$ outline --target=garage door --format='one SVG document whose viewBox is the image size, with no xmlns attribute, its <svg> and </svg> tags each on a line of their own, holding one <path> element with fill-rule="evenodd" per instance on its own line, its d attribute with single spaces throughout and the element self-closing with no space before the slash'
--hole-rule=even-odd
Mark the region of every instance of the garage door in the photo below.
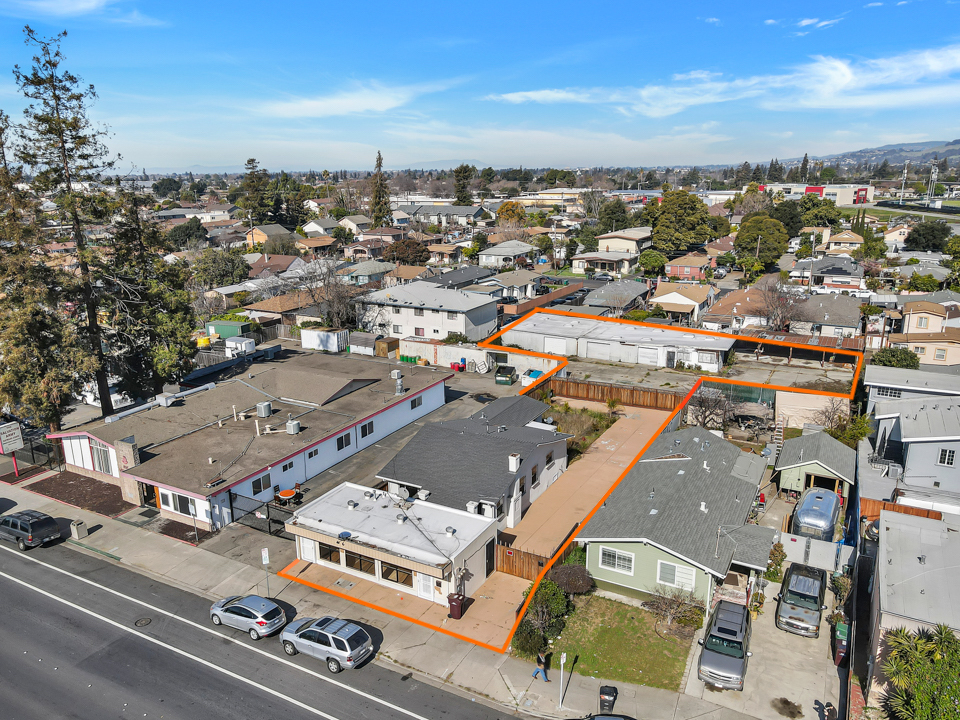
<svg viewBox="0 0 960 720">
<path fill-rule="evenodd" d="M 644 347 L 642 346 L 638 348 L 638 356 L 637 363 L 656 366 L 658 359 L 658 347 Z"/>
<path fill-rule="evenodd" d="M 567 355 L 566 348 L 566 339 L 562 338 L 546 337 L 544 339 L 544 353 L 565 356 Z"/>
<path fill-rule="evenodd" d="M 606 360 L 610 360 L 610 346 L 608 343 L 592 342 L 588 341 L 587 346 L 587 357 L 593 359 Z"/>
</svg>

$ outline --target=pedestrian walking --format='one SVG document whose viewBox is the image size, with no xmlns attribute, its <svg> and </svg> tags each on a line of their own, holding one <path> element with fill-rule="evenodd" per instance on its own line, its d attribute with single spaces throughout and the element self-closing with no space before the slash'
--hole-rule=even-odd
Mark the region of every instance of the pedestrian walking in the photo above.
<svg viewBox="0 0 960 720">
<path fill-rule="evenodd" d="M 540 675 L 542 675 L 545 682 L 552 682 L 547 678 L 546 667 L 546 658 L 543 652 L 539 652 L 537 658 L 537 667 L 531 676 L 535 679 Z"/>
<path fill-rule="evenodd" d="M 827 702 L 824 708 L 825 720 L 837 720 L 838 716 L 838 712 L 835 706 L 831 703 Z"/>
</svg>

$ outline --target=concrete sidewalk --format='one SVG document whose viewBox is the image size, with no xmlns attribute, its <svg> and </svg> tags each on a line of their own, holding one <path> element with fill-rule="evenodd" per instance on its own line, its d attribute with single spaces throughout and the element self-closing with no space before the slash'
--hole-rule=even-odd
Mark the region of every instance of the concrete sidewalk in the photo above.
<svg viewBox="0 0 960 720">
<path fill-rule="evenodd" d="M 598 710 L 599 686 L 610 683 L 619 689 L 616 712 L 647 720 L 745 720 L 749 717 L 699 698 L 659 689 L 565 674 L 563 710 L 559 710 L 559 667 L 550 668 L 550 684 L 532 678 L 532 663 L 488 650 L 424 627 L 284 579 L 272 574 L 283 569 L 272 552 L 268 594 L 264 568 L 255 564 L 260 553 L 244 552 L 247 563 L 144 530 L 131 524 L 75 508 L 27 490 L 24 486 L 0 484 L 0 513 L 30 508 L 51 514 L 68 532 L 70 520 L 83 519 L 91 533 L 81 541 L 67 540 L 72 545 L 212 600 L 233 594 L 258 593 L 292 604 L 300 616 L 343 615 L 367 625 L 378 646 L 378 662 L 404 673 L 413 672 L 424 681 L 458 694 L 465 694 L 492 705 L 540 717 L 583 717 Z M 29 551 L 42 560 L 43 549 Z M 262 535 L 262 544 L 278 540 Z"/>
</svg>

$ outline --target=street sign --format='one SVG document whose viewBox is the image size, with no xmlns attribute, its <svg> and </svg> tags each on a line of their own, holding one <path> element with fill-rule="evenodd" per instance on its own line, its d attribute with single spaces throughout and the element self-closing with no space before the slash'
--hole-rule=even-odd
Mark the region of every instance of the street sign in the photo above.
<svg viewBox="0 0 960 720">
<path fill-rule="evenodd" d="M 567 656 L 565 652 L 561 654 L 561 665 L 564 665 L 566 661 Z"/>
<path fill-rule="evenodd" d="M 0 453 L 11 453 L 19 449 L 23 448 L 24 444 L 20 426 L 18 422 L 11 422 L 0 426 Z"/>
<path fill-rule="evenodd" d="M 261 552 L 262 560 L 262 564 L 266 565 L 269 564 L 269 553 L 268 548 L 262 548 Z"/>
</svg>

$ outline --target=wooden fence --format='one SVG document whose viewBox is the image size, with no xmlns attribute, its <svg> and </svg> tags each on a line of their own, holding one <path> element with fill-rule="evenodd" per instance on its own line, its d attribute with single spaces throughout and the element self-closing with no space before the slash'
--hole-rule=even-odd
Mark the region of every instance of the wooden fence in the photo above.
<svg viewBox="0 0 960 720">
<path fill-rule="evenodd" d="M 496 548 L 495 569 L 499 571 L 531 581 L 535 580 L 547 565 L 551 558 L 513 548 L 497 543 Z M 576 544 L 571 543 L 558 558 L 557 563 L 561 563 L 572 550 Z"/>
<path fill-rule="evenodd" d="M 686 394 L 638 386 L 596 382 L 552 377 L 547 381 L 546 388 L 552 391 L 555 396 L 606 403 L 608 399 L 613 398 L 619 401 L 621 405 L 672 411 L 681 404 Z"/>
<path fill-rule="evenodd" d="M 913 507 L 900 504 L 881 501 L 865 498 L 860 498 L 860 508 L 861 516 L 865 517 L 871 522 L 879 518 L 881 510 L 885 510 L 908 515 L 924 517 L 938 520 L 942 520 L 942 512 L 933 510 Z"/>
</svg>

